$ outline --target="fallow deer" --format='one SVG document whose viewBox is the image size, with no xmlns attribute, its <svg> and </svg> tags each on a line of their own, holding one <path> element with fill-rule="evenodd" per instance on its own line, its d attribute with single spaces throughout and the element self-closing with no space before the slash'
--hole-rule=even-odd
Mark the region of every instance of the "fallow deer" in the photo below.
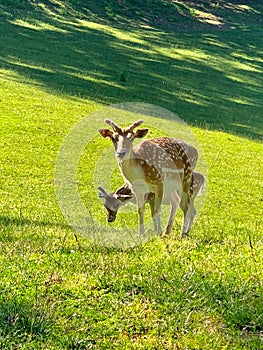
<svg viewBox="0 0 263 350">
<path fill-rule="evenodd" d="M 187 234 L 189 218 L 188 208 L 190 203 L 192 174 L 197 161 L 198 155 L 197 150 L 192 146 L 181 140 L 169 137 L 163 137 L 145 140 L 133 147 L 133 141 L 137 138 L 143 138 L 148 133 L 148 129 L 140 129 L 136 131 L 133 130 L 144 122 L 142 120 L 138 120 L 126 128 L 122 128 L 109 119 L 105 119 L 106 123 L 111 126 L 113 130 L 105 129 L 99 129 L 98 132 L 103 137 L 109 137 L 113 142 L 116 156 L 119 168 L 125 180 L 132 189 L 136 197 L 139 217 L 139 234 L 144 234 L 144 223 L 145 197 L 147 193 L 153 193 L 154 197 L 152 207 L 152 215 L 155 229 L 160 235 L 162 231 L 160 217 L 162 200 L 164 196 L 171 198 L 171 209 L 169 221 L 165 233 L 169 234 L 172 228 L 172 222 L 180 200 L 181 208 L 183 209 L 184 215 L 181 231 L 181 235 Z"/>
<path fill-rule="evenodd" d="M 99 186 L 99 198 L 102 198 L 104 201 L 104 205 L 107 210 L 107 218 L 108 222 L 114 222 L 116 218 L 117 213 L 121 206 L 125 205 L 129 202 L 136 203 L 136 199 L 134 194 L 128 184 L 124 184 L 124 185 L 112 193 L 107 193 L 103 187 Z M 188 234 L 193 224 L 194 220 L 196 216 L 196 210 L 194 206 L 194 202 L 195 198 L 198 194 L 201 194 L 204 186 L 205 178 L 201 173 L 195 171 L 193 174 L 190 190 L 190 201 L 188 209 L 188 214 L 189 219 L 187 232 Z M 152 206 L 154 195 L 153 193 L 148 193 L 145 199 L 146 203 L 148 203 Z M 171 203 L 171 198 L 163 198 L 163 204 L 167 204 Z"/>
</svg>

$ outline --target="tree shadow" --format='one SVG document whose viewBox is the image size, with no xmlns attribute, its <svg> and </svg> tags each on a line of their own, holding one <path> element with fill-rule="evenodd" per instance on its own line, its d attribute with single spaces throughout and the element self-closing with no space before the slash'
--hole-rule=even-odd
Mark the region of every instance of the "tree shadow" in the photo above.
<svg viewBox="0 0 263 350">
<path fill-rule="evenodd" d="M 38 241 L 44 243 L 46 236 L 41 235 L 40 237 L 37 232 L 42 232 L 41 229 L 45 230 L 46 235 L 46 230 L 51 229 L 51 230 L 56 229 L 60 232 L 63 230 L 63 234 L 60 233 L 59 238 L 62 244 L 61 249 L 65 249 L 64 245 L 67 235 L 73 233 L 79 246 L 78 238 L 72 229 L 72 227 L 65 223 L 61 222 L 44 221 L 40 221 L 28 219 L 24 217 L 11 217 L 3 215 L 0 215 L 0 247 L 1 243 L 5 244 L 17 242 L 22 236 L 19 235 L 20 228 L 23 233 L 23 229 L 30 231 L 30 238 L 33 238 L 34 242 Z M 54 235 L 52 233 L 52 238 Z M 22 239 L 24 239 L 23 235 Z"/>
<path fill-rule="evenodd" d="M 190 124 L 214 130 L 221 130 L 257 140 L 262 138 L 262 78 L 263 64 L 261 56 L 261 45 L 260 32 L 250 30 L 246 27 L 238 30 L 211 30 L 206 26 L 199 26 L 197 31 L 182 30 L 178 31 L 164 30 L 157 28 L 140 28 L 130 24 L 110 26 L 106 23 L 90 22 L 92 18 L 91 11 L 82 12 L 81 16 L 59 15 L 55 10 L 45 7 L 38 13 L 31 3 L 32 8 L 22 15 L 11 13 L 7 5 L 0 8 L 1 24 L 1 54 L 2 78 L 21 81 L 27 84 L 34 84 L 53 93 L 66 95 L 72 98 L 83 98 L 105 104 L 139 101 L 158 105 L 170 110 Z M 252 13 L 249 20 L 254 18 Z"/>
<path fill-rule="evenodd" d="M 0 226 L 5 227 L 12 226 L 20 227 L 24 226 L 37 227 L 58 227 L 64 229 L 71 229 L 70 225 L 65 224 L 61 224 L 56 222 L 42 221 L 32 220 L 22 217 L 11 217 L 0 215 Z"/>
</svg>

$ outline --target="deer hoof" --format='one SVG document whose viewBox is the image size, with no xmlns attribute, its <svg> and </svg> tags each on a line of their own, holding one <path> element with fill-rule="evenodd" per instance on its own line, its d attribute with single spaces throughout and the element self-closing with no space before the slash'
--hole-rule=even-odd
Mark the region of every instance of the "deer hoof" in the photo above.
<svg viewBox="0 0 263 350">
<path fill-rule="evenodd" d="M 184 233 L 182 232 L 180 236 L 181 239 L 188 237 L 190 237 L 189 232 Z"/>
</svg>

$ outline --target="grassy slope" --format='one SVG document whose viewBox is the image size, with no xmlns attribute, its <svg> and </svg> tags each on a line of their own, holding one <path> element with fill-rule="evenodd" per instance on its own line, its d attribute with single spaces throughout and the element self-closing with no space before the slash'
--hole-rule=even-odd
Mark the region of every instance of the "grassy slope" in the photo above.
<svg viewBox="0 0 263 350">
<path fill-rule="evenodd" d="M 258 142 L 262 135 L 262 33 L 259 1 L 243 6 L 237 1 L 231 1 L 232 8 L 224 8 L 225 1 L 215 8 L 202 1 L 202 8 L 195 8 L 188 2 L 178 2 L 176 8 L 168 1 L 148 1 L 149 8 L 142 9 L 139 2 L 112 2 L 83 9 L 75 2 L 67 1 L 65 7 L 46 1 L 42 8 L 26 1 L 3 1 L 1 5 L 1 167 L 0 188 L 1 194 L 0 345 L 7 349 L 86 349 L 134 348 L 201 349 L 256 349 L 262 346 L 263 314 L 262 303 L 262 145 Z M 54 165 L 60 144 L 70 128 L 78 120 L 103 104 L 121 101 L 144 101 L 168 108 L 190 123 L 206 155 L 209 173 L 209 193 L 205 208 L 194 228 L 191 240 L 177 241 L 177 225 L 171 239 L 164 241 L 155 240 L 135 249 L 124 252 L 93 246 L 80 237 L 77 245 L 72 230 L 66 226 L 56 202 L 53 184 Z M 223 26 L 205 24 L 198 10 L 222 17 Z M 160 20 L 164 12 L 166 21 Z"/>
</svg>

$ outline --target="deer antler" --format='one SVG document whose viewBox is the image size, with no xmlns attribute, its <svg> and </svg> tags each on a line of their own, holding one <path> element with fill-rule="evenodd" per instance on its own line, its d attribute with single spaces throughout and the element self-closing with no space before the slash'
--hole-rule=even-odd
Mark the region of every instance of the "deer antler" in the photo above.
<svg viewBox="0 0 263 350">
<path fill-rule="evenodd" d="M 127 131 L 133 131 L 134 129 L 135 128 L 142 124 L 143 122 L 143 120 L 138 120 L 126 128 Z"/>
<path fill-rule="evenodd" d="M 106 119 L 104 120 L 105 122 L 106 123 L 112 127 L 114 131 L 120 132 L 121 130 L 121 128 L 115 123 L 111 120 L 110 119 Z"/>
</svg>

